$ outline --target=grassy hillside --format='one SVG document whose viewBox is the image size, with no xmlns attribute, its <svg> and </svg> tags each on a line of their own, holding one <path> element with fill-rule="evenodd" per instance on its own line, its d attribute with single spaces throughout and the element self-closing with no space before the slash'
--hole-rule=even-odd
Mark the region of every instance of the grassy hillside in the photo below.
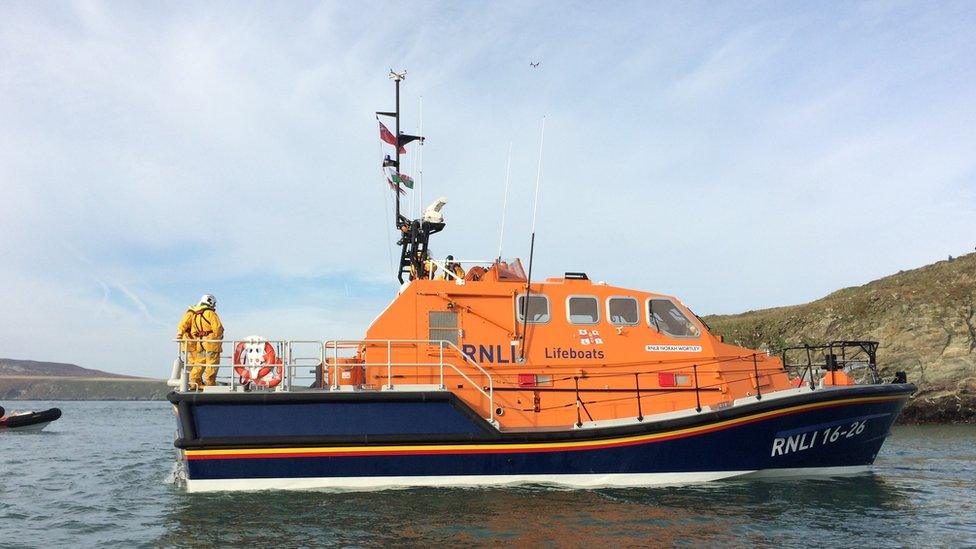
<svg viewBox="0 0 976 549">
<path fill-rule="evenodd" d="M 138 379 L 133 377 L 85 368 L 72 364 L 0 358 L 0 377 L 7 376 L 48 376 L 71 377 L 125 378 Z"/>
<path fill-rule="evenodd" d="M 976 421 L 976 253 L 889 276 L 861 286 L 846 288 L 807 304 L 754 311 L 733 315 L 713 315 L 705 318 L 714 331 L 729 340 L 748 347 L 774 349 L 790 344 L 814 343 L 840 339 L 873 339 L 881 343 L 878 355 L 879 366 L 887 379 L 900 370 L 907 371 L 909 380 L 919 385 L 920 390 L 905 412 L 906 419 L 920 421 Z"/>
<path fill-rule="evenodd" d="M 0 376 L 0 402 L 12 400 L 163 400 L 170 390 L 165 381 L 144 379 L 103 378 L 41 377 L 12 377 Z"/>
<path fill-rule="evenodd" d="M 0 401 L 9 400 L 162 400 L 170 390 L 165 381 L 120 375 L 81 367 L 73 364 L 55 363 L 9 359 L 0 359 Z"/>
</svg>

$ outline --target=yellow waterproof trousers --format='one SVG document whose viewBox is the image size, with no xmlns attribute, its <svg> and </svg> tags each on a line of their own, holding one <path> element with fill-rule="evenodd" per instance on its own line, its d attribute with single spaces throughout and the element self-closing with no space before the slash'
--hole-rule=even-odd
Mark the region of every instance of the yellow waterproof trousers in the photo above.
<svg viewBox="0 0 976 549">
<path fill-rule="evenodd" d="M 187 346 L 189 364 L 192 365 L 189 376 L 189 388 L 194 391 L 201 386 L 206 385 L 210 386 L 216 385 L 217 367 L 202 366 L 205 365 L 217 365 L 220 361 L 221 344 L 217 343 L 202 343 L 190 342 Z"/>
</svg>

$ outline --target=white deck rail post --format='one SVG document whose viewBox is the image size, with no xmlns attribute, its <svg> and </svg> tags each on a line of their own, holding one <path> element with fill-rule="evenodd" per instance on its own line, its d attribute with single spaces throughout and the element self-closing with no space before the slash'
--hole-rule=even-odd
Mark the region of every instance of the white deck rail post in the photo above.
<svg viewBox="0 0 976 549">
<path fill-rule="evenodd" d="M 333 341 L 333 354 L 332 377 L 332 383 L 331 385 L 333 390 L 339 390 L 338 367 L 338 341 Z"/>
<path fill-rule="evenodd" d="M 393 390 L 392 375 L 392 369 L 391 340 L 387 340 L 387 380 L 388 378 L 387 388 Z"/>
<path fill-rule="evenodd" d="M 282 390 L 289 391 L 291 388 L 290 377 L 291 379 L 291 345 L 290 341 L 281 341 L 282 361 L 282 382 L 279 387 L 283 386 Z"/>
<path fill-rule="evenodd" d="M 189 367 L 187 363 L 189 359 L 189 353 L 187 349 L 188 345 L 186 344 L 186 340 L 182 340 L 181 346 L 182 364 L 180 379 L 180 391 L 185 393 L 188 389 L 189 383 Z"/>
<path fill-rule="evenodd" d="M 319 388 L 325 387 L 327 380 L 321 378 L 320 376 L 327 376 L 325 367 L 326 363 L 326 348 L 327 342 L 323 342 L 319 347 L 319 363 L 317 367 L 316 377 L 318 381 Z"/>
<path fill-rule="evenodd" d="M 442 339 L 439 343 L 439 362 L 440 384 L 440 389 L 445 389 L 444 376 L 444 342 Z"/>
</svg>

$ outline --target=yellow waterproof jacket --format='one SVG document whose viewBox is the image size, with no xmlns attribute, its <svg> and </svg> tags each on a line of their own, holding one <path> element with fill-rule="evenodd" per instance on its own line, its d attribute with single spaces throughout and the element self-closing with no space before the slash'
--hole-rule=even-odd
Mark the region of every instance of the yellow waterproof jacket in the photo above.
<svg viewBox="0 0 976 549">
<path fill-rule="evenodd" d="M 449 271 L 455 275 L 459 279 L 464 279 L 466 274 L 463 268 L 457 263 L 445 263 L 445 270 Z M 435 278 L 440 279 L 447 279 L 451 278 L 443 271 L 439 271 Z"/>
<path fill-rule="evenodd" d="M 213 308 L 203 304 L 188 308 L 179 324 L 177 339 L 223 340 L 224 330 L 219 317 Z M 219 344 L 203 344 L 204 349 L 208 351 L 221 351 L 223 347 Z M 192 352 L 198 350 L 197 343 L 191 342 L 186 349 Z"/>
</svg>

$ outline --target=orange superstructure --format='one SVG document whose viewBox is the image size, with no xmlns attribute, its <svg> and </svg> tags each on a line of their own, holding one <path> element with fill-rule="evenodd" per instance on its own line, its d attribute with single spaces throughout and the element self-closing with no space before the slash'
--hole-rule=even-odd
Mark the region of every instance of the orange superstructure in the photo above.
<svg viewBox="0 0 976 549">
<path fill-rule="evenodd" d="M 569 427 L 580 422 L 623 419 L 710 406 L 714 408 L 741 398 L 792 387 L 779 357 L 731 345 L 710 334 L 707 326 L 675 297 L 595 283 L 579 273 L 528 285 L 519 261 L 510 264 L 495 262 L 479 280 L 419 279 L 408 282 L 397 297 L 367 329 L 366 341 L 403 340 L 447 341 L 455 345 L 442 350 L 441 345 L 363 345 L 357 359 L 371 363 L 389 362 L 419 365 L 368 369 L 365 385 L 379 387 L 391 384 L 436 384 L 435 373 L 421 365 L 438 361 L 441 352 L 457 356 L 459 352 L 485 369 L 493 380 L 495 417 L 502 429 Z M 443 384 L 476 410 L 489 414 L 486 396 L 460 375 L 447 373 Z M 522 318 L 527 286 L 529 290 L 527 321 Z M 483 375 L 471 380 L 484 383 Z"/>
</svg>

